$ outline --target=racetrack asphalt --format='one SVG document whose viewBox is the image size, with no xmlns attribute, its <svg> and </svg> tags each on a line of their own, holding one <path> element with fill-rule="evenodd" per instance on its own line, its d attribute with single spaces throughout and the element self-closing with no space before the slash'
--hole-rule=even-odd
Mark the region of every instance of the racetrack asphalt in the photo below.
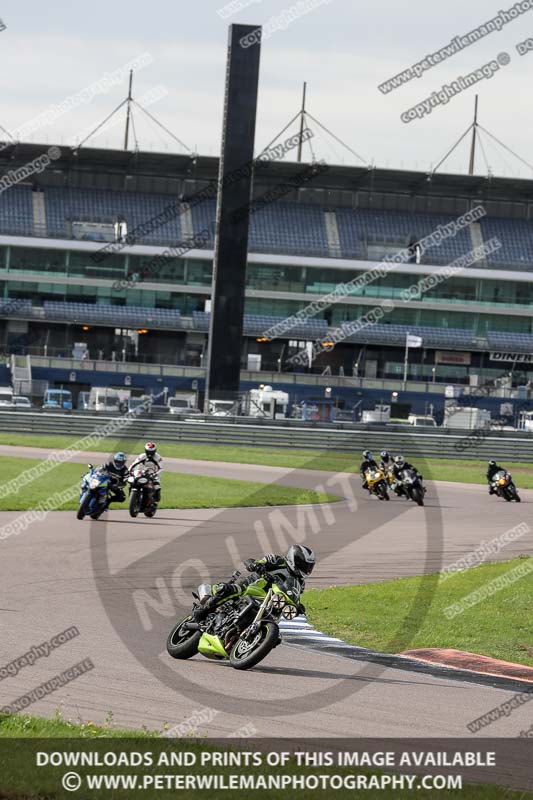
<svg viewBox="0 0 533 800">
<path fill-rule="evenodd" d="M 523 491 L 520 506 L 489 498 L 484 487 L 443 482 L 429 483 L 425 510 L 395 498 L 388 504 L 363 495 L 355 475 L 165 458 L 166 470 L 322 489 L 343 499 L 327 506 L 159 511 L 154 519 L 131 519 L 125 510 L 111 510 L 99 522 L 77 521 L 73 512 L 53 512 L 20 534 L 1 540 L 0 618 L 2 625 L 0 668 L 35 645 L 76 624 L 81 635 L 12 676 L 0 680 L 0 706 L 6 705 L 78 661 L 90 656 L 96 668 L 27 708 L 28 713 L 51 715 L 59 708 L 67 719 L 100 723 L 110 711 L 117 726 L 157 728 L 182 724 L 203 708 L 211 708 L 209 723 L 190 726 L 215 736 L 230 736 L 244 728 L 258 736 L 311 737 L 471 737 L 467 724 L 512 697 L 518 690 L 383 665 L 299 646 L 282 645 L 250 672 L 235 672 L 228 663 L 210 662 L 199 656 L 186 662 L 174 661 L 166 654 L 165 637 L 174 620 L 190 603 L 190 589 L 203 578 L 224 579 L 243 558 L 280 550 L 300 535 L 317 551 L 318 562 L 308 587 L 345 585 L 434 572 L 527 519 L 533 492 Z M 514 737 L 531 726 L 531 706 L 526 703 L 475 735 Z M 506 559 L 532 551 L 533 533 L 528 533 L 490 557 Z M 0 454 L 41 458 L 49 452 L 36 448 L 0 447 Z M 23 512 L 1 512 L 1 527 Z M 100 459 L 92 452 L 72 459 L 81 463 Z"/>
</svg>

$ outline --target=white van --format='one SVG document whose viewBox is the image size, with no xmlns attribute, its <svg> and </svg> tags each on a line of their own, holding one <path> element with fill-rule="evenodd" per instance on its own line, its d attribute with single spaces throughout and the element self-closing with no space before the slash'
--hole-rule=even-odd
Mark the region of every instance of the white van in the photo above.
<svg viewBox="0 0 533 800">
<path fill-rule="evenodd" d="M 197 411 L 196 406 L 196 394 L 183 394 L 181 395 L 177 395 L 168 399 L 167 404 L 171 415 L 181 415 L 189 413 L 194 413 Z"/>
<path fill-rule="evenodd" d="M 14 395 L 13 398 L 13 404 L 16 408 L 20 408 L 31 409 L 32 406 L 31 401 L 28 397 L 24 396 Z"/>
<path fill-rule="evenodd" d="M 116 390 L 109 387 L 92 387 L 89 396 L 88 406 L 91 411 L 117 413 L 120 411 L 120 400 L 118 392 Z"/>
<path fill-rule="evenodd" d="M 208 407 L 209 411 L 208 412 L 210 416 L 232 416 L 236 415 L 237 409 L 237 402 L 221 400 L 210 400 Z"/>
<path fill-rule="evenodd" d="M 11 387 L 4 386 L 0 386 L 0 407 L 14 407 L 13 399 L 14 393 Z"/>
<path fill-rule="evenodd" d="M 475 407 L 453 406 L 445 407 L 445 415 L 443 425 L 446 428 L 469 429 L 469 430 L 490 429 L 491 413 L 489 410 Z"/>
<path fill-rule="evenodd" d="M 411 425 L 418 427 L 437 427 L 436 421 L 433 416 L 427 415 L 423 415 L 409 414 L 407 422 Z"/>
<path fill-rule="evenodd" d="M 252 389 L 247 392 L 243 400 L 243 414 L 247 416 L 258 417 L 265 417 L 273 419 L 284 419 L 287 415 L 287 410 L 289 403 L 289 394 L 279 390 L 275 390 L 270 386 L 264 386 L 257 389 Z"/>
</svg>

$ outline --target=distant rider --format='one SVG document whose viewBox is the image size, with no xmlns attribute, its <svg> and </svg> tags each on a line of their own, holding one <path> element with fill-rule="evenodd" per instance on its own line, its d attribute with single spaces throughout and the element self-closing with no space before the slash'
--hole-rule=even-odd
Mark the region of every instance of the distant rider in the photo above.
<svg viewBox="0 0 533 800">
<path fill-rule="evenodd" d="M 493 479 L 497 472 L 501 471 L 505 471 L 505 469 L 499 465 L 497 463 L 495 460 L 491 460 L 488 462 L 488 466 L 486 474 L 486 478 L 488 482 L 489 496 L 495 493 L 492 483 Z"/>
<path fill-rule="evenodd" d="M 387 474 L 392 465 L 393 460 L 391 454 L 385 450 L 380 452 L 380 468 Z"/>
<path fill-rule="evenodd" d="M 368 487 L 366 477 L 366 472 L 371 469 L 378 469 L 378 464 L 374 459 L 372 454 L 370 450 L 365 450 L 362 455 L 364 459 L 360 466 L 360 475 L 362 482 L 362 488 L 367 489 L 368 491 Z"/>
<path fill-rule="evenodd" d="M 134 468 L 140 465 L 145 466 L 152 465 L 155 467 L 154 472 L 154 499 L 157 504 L 160 500 L 161 496 L 161 489 L 159 473 L 162 471 L 162 458 L 157 452 L 157 445 L 153 442 L 147 442 L 145 445 L 144 452 L 138 456 L 130 466 L 130 472 L 133 472 Z"/>
<path fill-rule="evenodd" d="M 194 617 L 196 621 L 202 621 L 218 606 L 230 598 L 239 597 L 249 585 L 263 577 L 268 581 L 274 577 L 274 573 L 280 573 L 284 577 L 291 576 L 300 582 L 300 594 L 305 589 L 305 583 L 304 576 L 310 575 L 314 569 L 316 558 L 313 550 L 305 545 L 291 545 L 285 557 L 269 553 L 259 560 L 247 559 L 244 563 L 245 567 L 251 574 L 247 577 L 241 578 L 234 583 L 220 583 L 213 587 L 214 593 L 206 602 L 195 610 Z M 300 614 L 305 611 L 305 607 L 300 602 L 299 609 Z"/>
<path fill-rule="evenodd" d="M 126 464 L 127 458 L 126 454 L 122 452 L 117 452 L 114 456 L 112 460 L 102 465 L 102 469 L 106 470 L 110 476 L 110 491 L 111 493 L 106 502 L 108 508 L 111 502 L 124 502 L 126 498 L 123 488 L 129 472 Z"/>
</svg>

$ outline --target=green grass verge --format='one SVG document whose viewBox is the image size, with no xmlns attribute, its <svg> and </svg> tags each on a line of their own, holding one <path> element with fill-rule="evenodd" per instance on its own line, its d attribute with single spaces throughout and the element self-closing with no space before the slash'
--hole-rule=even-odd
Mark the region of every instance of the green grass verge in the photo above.
<svg viewBox="0 0 533 800">
<path fill-rule="evenodd" d="M 497 578 L 507 574 L 530 557 L 524 556 L 510 561 L 486 564 L 457 573 L 444 580 L 437 574 L 411 578 L 404 578 L 349 587 L 333 587 L 323 590 L 310 590 L 305 593 L 305 604 L 310 622 L 323 632 L 364 647 L 390 653 L 415 648 L 438 647 L 459 649 L 526 665 L 533 666 L 533 571 L 450 619 L 444 613 L 448 607 Z M 422 623 L 398 636 L 411 607 L 415 602 L 423 582 L 435 592 L 431 594 L 431 604 Z"/>
<path fill-rule="evenodd" d="M 310 490 L 263 483 L 167 472 L 162 477 L 162 497 L 161 508 L 213 508 L 285 505 L 338 501 L 336 496 Z M 17 493 L 0 497 L 0 510 L 26 510 L 38 507 L 55 493 L 61 492 L 80 482 L 84 469 L 83 465 L 76 463 L 66 463 L 58 465 L 51 471 L 26 485 Z M 39 464 L 40 460 L 21 458 L 10 458 L 0 456 L 0 485 L 4 486 L 23 472 Z M 60 510 L 75 510 L 78 506 L 78 494 L 72 500 L 60 506 Z M 127 508 L 127 501 L 123 504 L 113 504 L 112 508 Z"/>
<path fill-rule="evenodd" d="M 55 716 L 50 719 L 23 714 L 0 714 L 0 738 L 97 738 L 152 738 L 160 736 L 169 728 L 166 722 L 161 731 L 137 730 L 128 730 L 116 728 L 113 724 L 111 713 L 103 725 L 96 725 L 91 721 L 77 723 L 64 719 L 60 713 L 56 712 Z"/>
<path fill-rule="evenodd" d="M 188 459 L 274 466 L 296 469 L 300 468 L 338 472 L 359 472 L 360 455 L 332 451 L 306 450 L 239 446 L 163 443 L 159 447 L 163 456 Z M 485 483 L 486 462 L 478 460 L 446 459 L 428 459 L 423 462 L 419 459 L 412 459 L 423 468 L 424 478 L 474 484 Z M 61 449 L 73 444 L 77 440 L 69 436 L 59 436 L 1 433 L 0 444 L 41 447 L 49 449 Z M 533 488 L 533 463 L 506 462 L 505 466 L 511 471 L 517 470 L 513 476 L 518 488 Z M 91 450 L 112 452 L 125 448 L 124 440 L 107 439 L 105 444 L 94 445 Z M 134 454 L 142 451 L 144 443 L 131 441 L 127 446 L 128 452 Z M 409 459 L 411 455 L 406 451 L 404 455 Z"/>
</svg>

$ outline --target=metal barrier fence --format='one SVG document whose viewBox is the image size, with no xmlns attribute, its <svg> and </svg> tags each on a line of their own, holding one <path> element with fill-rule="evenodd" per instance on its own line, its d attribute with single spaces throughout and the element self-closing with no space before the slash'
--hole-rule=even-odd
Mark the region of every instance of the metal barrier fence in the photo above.
<svg viewBox="0 0 533 800">
<path fill-rule="evenodd" d="M 113 438 L 137 440 L 148 438 L 161 442 L 260 447 L 353 453 L 356 460 L 360 458 L 361 451 L 366 448 L 378 453 L 384 448 L 396 453 L 401 452 L 407 457 L 473 459 L 533 462 L 533 435 L 525 433 L 482 431 L 450 431 L 446 429 L 433 429 L 429 431 L 403 430 L 390 426 L 380 428 L 349 425 L 327 426 L 320 423 L 308 424 L 292 420 L 290 426 L 267 419 L 258 424 L 257 420 L 201 418 L 182 420 L 143 416 L 135 419 Z M 0 431 L 6 433 L 62 435 L 79 438 L 102 428 L 116 416 L 71 413 L 21 412 L 0 410 Z M 102 451 L 106 440 L 102 440 Z"/>
</svg>

